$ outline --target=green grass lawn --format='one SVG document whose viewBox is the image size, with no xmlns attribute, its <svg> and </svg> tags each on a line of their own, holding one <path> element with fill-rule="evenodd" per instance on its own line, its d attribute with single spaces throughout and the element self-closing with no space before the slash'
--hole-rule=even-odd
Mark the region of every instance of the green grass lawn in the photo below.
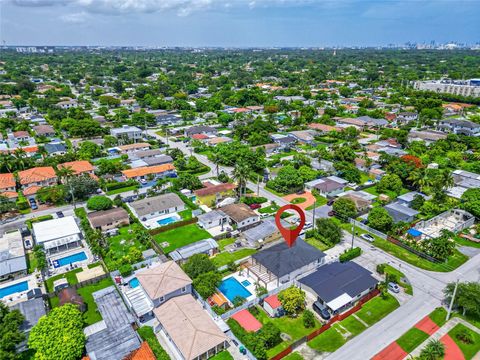
<svg viewBox="0 0 480 360">
<path fill-rule="evenodd" d="M 458 236 L 455 236 L 454 238 L 457 244 L 463 246 L 478 248 L 480 248 L 480 242 L 476 242 L 468 240 L 469 239 L 462 238 Z"/>
<path fill-rule="evenodd" d="M 411 285 L 400 280 L 403 278 L 405 278 L 405 274 L 399 270 L 387 264 L 385 264 L 385 273 L 388 273 L 393 275 L 397 277 L 399 281 L 398 282 L 399 285 L 405 289 L 405 293 L 410 294 L 408 295 L 413 295 L 413 289 Z"/>
<path fill-rule="evenodd" d="M 294 352 L 290 354 L 283 358 L 285 360 L 304 360 L 304 359 L 298 352 Z"/>
<path fill-rule="evenodd" d="M 317 208 L 327 204 L 328 200 L 324 197 L 320 195 L 314 195 L 316 199 L 316 202 L 315 207 Z M 313 204 L 306 208 L 306 210 L 313 210 L 314 206 Z"/>
<path fill-rule="evenodd" d="M 227 238 L 219 240 L 217 242 L 219 246 L 220 251 L 223 251 L 225 248 L 227 246 L 234 243 L 235 241 L 235 239 L 233 238 Z"/>
<path fill-rule="evenodd" d="M 257 252 L 255 249 L 242 249 L 231 253 L 227 251 L 219 254 L 212 258 L 213 263 L 218 267 L 220 267 L 228 264 L 231 262 L 236 261 L 251 255 Z"/>
<path fill-rule="evenodd" d="M 304 203 L 307 199 L 303 197 L 298 197 L 293 199 L 292 198 L 291 204 L 299 204 Z"/>
<path fill-rule="evenodd" d="M 160 344 L 151 326 L 143 326 L 137 330 L 142 340 L 146 341 L 152 350 L 157 360 L 169 360 L 169 356 Z"/>
<path fill-rule="evenodd" d="M 233 358 L 231 354 L 227 351 L 223 351 L 210 358 L 210 360 L 233 360 Z"/>
<path fill-rule="evenodd" d="M 191 224 L 184 226 L 169 230 L 154 236 L 155 241 L 160 245 L 164 242 L 168 242 L 170 246 L 163 248 L 164 253 L 168 253 L 180 247 L 205 239 L 212 237 L 207 231 L 200 228 L 195 224 Z"/>
<path fill-rule="evenodd" d="M 348 341 L 343 337 L 339 331 L 337 331 L 338 325 L 334 324 L 333 326 L 307 343 L 309 347 L 319 352 L 333 352 L 340 348 L 344 344 Z"/>
<path fill-rule="evenodd" d="M 463 354 L 466 360 L 472 359 L 480 350 L 480 336 L 477 332 L 473 331 L 464 325 L 462 324 L 457 324 L 453 329 L 449 331 L 449 335 L 455 342 L 459 347 Z M 461 340 L 457 337 L 459 333 L 465 331 L 469 333 L 471 337 L 472 341 L 471 343 L 467 343 Z"/>
<path fill-rule="evenodd" d="M 366 326 L 353 316 L 350 316 L 340 322 L 339 324 L 343 326 L 345 328 L 354 336 L 358 335 L 366 329 Z"/>
<path fill-rule="evenodd" d="M 333 245 L 328 245 L 319 240 L 314 238 L 315 237 L 311 237 L 305 239 L 306 242 L 311 245 L 322 251 L 323 251 L 327 250 L 333 247 Z"/>
<path fill-rule="evenodd" d="M 184 220 L 188 220 L 192 218 L 192 211 L 191 209 L 188 209 L 178 212 L 178 215 Z"/>
<path fill-rule="evenodd" d="M 70 285 L 74 285 L 78 283 L 77 279 L 76 274 L 84 270 L 82 268 L 78 268 L 68 272 L 51 277 L 46 280 L 45 283 L 46 288 L 47 292 L 52 292 L 54 291 L 53 286 L 54 281 L 65 277 Z"/>
<path fill-rule="evenodd" d="M 259 313 L 255 317 L 263 324 L 270 322 L 277 326 L 280 331 L 289 335 L 293 339 L 288 342 L 284 341 L 266 352 L 269 358 L 274 356 L 285 349 L 293 342 L 311 333 L 315 329 L 320 327 L 320 323 L 315 319 L 315 326 L 312 328 L 305 328 L 303 324 L 303 319 L 301 314 L 295 318 L 292 318 L 285 316 L 277 318 L 270 318 L 261 307 L 257 307 Z"/>
<path fill-rule="evenodd" d="M 360 184 L 363 184 L 368 181 L 372 179 L 367 173 L 363 172 L 361 172 L 360 175 Z"/>
<path fill-rule="evenodd" d="M 95 284 L 87 285 L 81 288 L 77 289 L 77 291 L 82 297 L 87 305 L 87 312 L 83 313 L 83 317 L 84 321 L 87 326 L 95 323 L 102 320 L 101 314 L 98 312 L 97 307 L 92 294 L 97 291 L 113 285 L 112 278 L 108 277 Z"/>
<path fill-rule="evenodd" d="M 397 339 L 397 343 L 405 352 L 410 353 L 428 338 L 430 338 L 428 334 L 414 327 L 409 330 L 405 333 L 399 338 Z"/>
<path fill-rule="evenodd" d="M 26 262 L 27 260 L 27 268 L 28 274 L 29 274 L 33 273 L 36 269 L 38 264 L 33 252 L 29 252 L 28 254 L 27 252 Z"/>
<path fill-rule="evenodd" d="M 441 307 L 437 308 L 433 311 L 433 312 L 429 314 L 430 319 L 436 324 L 440 327 L 444 325 L 446 322 L 446 318 L 447 312 L 445 308 Z"/>
<path fill-rule="evenodd" d="M 269 214 L 273 214 L 277 212 L 280 207 L 277 205 L 271 205 L 269 206 L 260 208 L 258 211 L 260 213 L 265 214 L 265 213 Z"/>
<path fill-rule="evenodd" d="M 106 192 L 107 195 L 113 195 L 126 192 L 128 191 L 132 191 L 140 188 L 140 186 L 138 185 L 132 185 L 134 186 L 129 186 L 117 189 L 111 190 Z"/>
<path fill-rule="evenodd" d="M 358 317 L 370 326 L 378 321 L 400 306 L 398 302 L 392 295 L 388 294 L 384 300 L 380 295 L 374 298 L 365 303 L 362 308 L 356 314 Z"/>
<path fill-rule="evenodd" d="M 108 238 L 107 239 L 109 245 L 109 249 L 104 259 L 105 263 L 110 271 L 116 270 L 118 268 L 120 260 L 128 255 L 130 249 L 134 247 L 140 251 L 144 251 L 148 248 L 140 242 L 137 238 L 132 226 L 127 226 L 119 229 L 119 234 Z M 133 230 L 130 233 L 129 230 Z"/>
</svg>

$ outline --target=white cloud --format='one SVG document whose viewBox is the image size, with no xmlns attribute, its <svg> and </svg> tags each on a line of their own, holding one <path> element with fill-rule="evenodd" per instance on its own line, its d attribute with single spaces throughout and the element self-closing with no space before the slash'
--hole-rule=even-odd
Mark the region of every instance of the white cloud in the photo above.
<svg viewBox="0 0 480 360">
<path fill-rule="evenodd" d="M 65 23 L 76 24 L 80 24 L 84 23 L 88 20 L 89 16 L 86 12 L 82 11 L 82 12 L 66 14 L 60 16 L 60 20 L 64 22 Z"/>
</svg>

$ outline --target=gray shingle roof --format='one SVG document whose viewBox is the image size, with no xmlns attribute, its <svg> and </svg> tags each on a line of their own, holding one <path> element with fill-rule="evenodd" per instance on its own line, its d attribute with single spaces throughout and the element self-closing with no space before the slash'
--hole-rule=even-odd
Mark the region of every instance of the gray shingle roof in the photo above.
<svg viewBox="0 0 480 360">
<path fill-rule="evenodd" d="M 174 193 L 168 193 L 161 195 L 147 198 L 130 203 L 129 206 L 134 209 L 138 216 L 142 216 L 150 214 L 155 212 L 162 211 L 175 207 L 179 207 L 185 205 L 178 195 Z"/>
</svg>

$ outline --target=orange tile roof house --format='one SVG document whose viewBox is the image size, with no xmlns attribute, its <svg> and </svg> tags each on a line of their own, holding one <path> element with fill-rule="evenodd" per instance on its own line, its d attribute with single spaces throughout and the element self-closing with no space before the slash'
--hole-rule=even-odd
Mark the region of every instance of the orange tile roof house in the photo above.
<svg viewBox="0 0 480 360">
<path fill-rule="evenodd" d="M 187 294 L 170 299 L 161 306 L 153 310 L 156 317 L 160 323 L 160 327 L 170 340 L 168 344 L 181 354 L 181 358 L 187 360 L 206 359 L 225 349 L 228 338 L 220 329 L 213 320 L 191 294 Z"/>
<path fill-rule="evenodd" d="M 30 186 L 38 186 L 42 187 L 55 185 L 57 182 L 57 176 L 53 167 L 49 166 L 47 167 L 37 167 L 22 171 L 18 172 L 18 177 L 21 185 L 24 189 Z"/>
<path fill-rule="evenodd" d="M 164 177 L 176 174 L 175 167 L 171 164 L 165 164 L 161 165 L 147 167 L 142 167 L 131 169 L 123 170 L 122 172 L 123 176 L 127 179 L 133 179 L 138 180 L 145 179 L 148 175 L 152 175 L 156 178 L 160 177 Z"/>
<path fill-rule="evenodd" d="M 87 173 L 88 174 L 93 174 L 94 169 L 93 165 L 89 162 L 85 160 L 79 160 L 81 161 L 76 161 L 68 162 L 61 164 L 58 165 L 58 169 L 69 168 L 72 170 L 74 175 L 78 175 Z"/>
<path fill-rule="evenodd" d="M 0 192 L 9 191 L 15 191 L 16 186 L 16 182 L 13 174 L 11 173 L 3 173 L 5 174 L 0 174 Z"/>
</svg>

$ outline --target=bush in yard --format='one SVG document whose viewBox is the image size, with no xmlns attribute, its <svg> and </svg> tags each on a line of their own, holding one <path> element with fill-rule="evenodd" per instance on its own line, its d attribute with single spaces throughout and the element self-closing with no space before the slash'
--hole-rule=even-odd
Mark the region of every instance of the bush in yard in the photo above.
<svg viewBox="0 0 480 360">
<path fill-rule="evenodd" d="M 234 307 L 238 307 L 242 305 L 246 302 L 246 299 L 244 297 L 240 296 L 235 296 L 235 297 L 232 302 Z"/>
<path fill-rule="evenodd" d="M 112 208 L 113 204 L 112 200 L 109 198 L 105 196 L 92 196 L 87 202 L 87 208 L 90 210 L 97 210 L 95 211 L 103 210 L 107 210 L 111 208 Z"/>
<path fill-rule="evenodd" d="M 130 275 L 132 273 L 133 269 L 133 267 L 129 264 L 125 264 L 121 266 L 120 265 L 119 270 L 120 274 L 124 277 Z"/>
<path fill-rule="evenodd" d="M 253 196 L 251 197 L 242 197 L 241 202 L 242 202 L 248 205 L 255 204 L 262 204 L 268 201 L 268 199 L 264 197 L 257 197 Z"/>
<path fill-rule="evenodd" d="M 306 329 L 307 328 L 311 328 L 315 326 L 315 318 L 313 313 L 309 310 L 305 310 L 303 313 L 303 323 Z"/>
<path fill-rule="evenodd" d="M 33 249 L 33 253 L 35 258 L 37 262 L 37 266 L 39 270 L 43 270 L 47 268 L 47 262 L 45 253 L 42 246 L 38 245 L 36 245 Z"/>
<path fill-rule="evenodd" d="M 52 359 L 73 360 L 80 359 L 84 350 L 85 340 L 85 336 L 83 332 L 83 322 L 82 315 L 76 306 L 72 304 L 66 304 L 62 306 L 55 308 L 46 316 L 41 317 L 37 324 L 31 330 L 28 341 L 29 348 L 36 351 L 35 359 Z"/>
<path fill-rule="evenodd" d="M 292 286 L 282 291 L 278 294 L 279 301 L 281 302 L 283 308 L 288 315 L 293 316 L 297 314 L 303 310 L 305 306 L 305 300 L 306 296 L 304 291 L 296 287 Z"/>
<path fill-rule="evenodd" d="M 266 350 L 263 339 L 262 339 L 254 333 L 249 333 L 240 326 L 236 320 L 230 318 L 227 322 L 230 328 L 233 333 L 248 349 L 258 360 L 263 360 L 267 359 Z"/>
<path fill-rule="evenodd" d="M 471 344 L 475 341 L 474 340 L 471 333 L 470 333 L 468 329 L 464 328 L 460 328 L 462 329 L 456 334 L 456 338 L 462 342 L 466 344 Z"/>
<path fill-rule="evenodd" d="M 431 340 L 422 350 L 419 358 L 423 360 L 434 360 L 441 359 L 444 357 L 445 353 L 445 347 L 443 343 L 438 340 Z"/>
<path fill-rule="evenodd" d="M 326 218 L 321 218 L 316 221 L 316 230 L 320 236 L 323 241 L 328 244 L 338 244 L 342 239 L 342 229 L 332 219 Z"/>
<path fill-rule="evenodd" d="M 362 251 L 361 248 L 357 247 L 347 250 L 342 254 L 341 254 L 339 258 L 340 262 L 345 262 L 357 257 L 361 255 Z"/>
<path fill-rule="evenodd" d="M 231 272 L 235 272 L 238 268 L 238 264 L 237 264 L 233 261 L 232 261 L 227 264 L 227 270 Z"/>
<path fill-rule="evenodd" d="M 187 274 L 190 278 L 194 279 L 203 273 L 214 272 L 216 271 L 216 267 L 206 254 L 196 254 L 191 257 L 188 260 L 184 265 L 183 269 Z"/>
<path fill-rule="evenodd" d="M 376 271 L 380 274 L 384 274 L 385 270 L 385 268 L 386 264 L 378 264 L 376 268 Z"/>
<path fill-rule="evenodd" d="M 193 285 L 196 290 L 205 300 L 216 292 L 216 288 L 219 284 L 221 280 L 221 275 L 217 273 L 212 271 L 212 272 L 203 273 L 199 275 L 193 279 Z"/>
<path fill-rule="evenodd" d="M 213 307 L 212 305 L 212 310 L 218 315 L 222 315 L 227 311 L 221 307 L 217 306 L 219 305 L 214 305 Z"/>
<path fill-rule="evenodd" d="M 387 210 L 381 207 L 374 207 L 370 212 L 368 216 L 368 225 L 380 231 L 386 232 L 390 230 L 392 226 L 393 222 L 393 218 L 388 212 Z"/>
<path fill-rule="evenodd" d="M 276 326 L 271 322 L 267 322 L 267 323 L 263 325 L 263 326 L 259 332 L 259 337 L 264 341 L 265 347 L 265 348 L 269 349 L 279 344 L 282 340 L 280 336 L 280 331 L 277 326 Z"/>
</svg>

